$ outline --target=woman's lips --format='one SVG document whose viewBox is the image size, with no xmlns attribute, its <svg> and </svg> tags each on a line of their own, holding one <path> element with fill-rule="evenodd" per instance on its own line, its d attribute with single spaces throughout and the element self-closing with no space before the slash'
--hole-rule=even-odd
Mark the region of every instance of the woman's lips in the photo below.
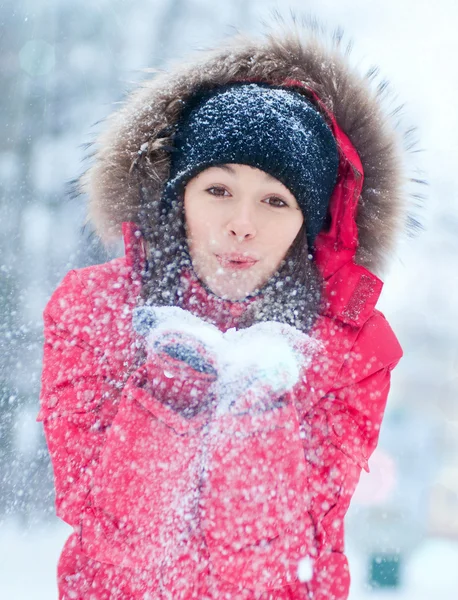
<svg viewBox="0 0 458 600">
<path fill-rule="evenodd" d="M 232 254 L 226 254 L 222 255 L 215 255 L 218 261 L 223 268 L 234 270 L 245 270 L 250 268 L 256 264 L 258 260 L 253 258 L 242 255 Z"/>
</svg>

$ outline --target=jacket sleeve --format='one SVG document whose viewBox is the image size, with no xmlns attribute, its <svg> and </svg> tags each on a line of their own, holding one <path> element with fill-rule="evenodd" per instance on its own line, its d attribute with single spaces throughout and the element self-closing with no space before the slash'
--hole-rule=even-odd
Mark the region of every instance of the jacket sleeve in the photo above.
<svg viewBox="0 0 458 600">
<path fill-rule="evenodd" d="M 160 522 L 164 514 L 171 515 L 171 494 L 178 494 L 178 484 L 191 480 L 200 443 L 199 438 L 207 417 L 202 413 L 191 419 L 186 419 L 160 401 L 164 393 L 176 392 L 174 380 L 164 376 L 157 370 L 157 384 L 151 383 L 152 373 L 145 365 L 128 369 L 121 364 L 117 373 L 106 358 L 118 341 L 105 338 L 106 323 L 102 320 L 106 309 L 94 313 L 93 306 L 87 306 L 84 286 L 79 282 L 78 273 L 73 272 L 68 275 L 53 295 L 44 312 L 45 336 L 40 412 L 38 417 L 43 423 L 54 472 L 57 515 L 77 530 L 83 553 L 99 562 L 136 568 L 149 550 L 156 556 L 161 551 Z M 89 327 L 97 329 L 97 335 L 87 336 Z M 170 457 L 177 454 L 182 458 L 170 464 Z M 182 394 L 189 391 L 185 384 Z"/>
<path fill-rule="evenodd" d="M 56 510 L 59 517 L 75 528 L 79 525 L 101 450 L 104 444 L 106 433 L 117 411 L 121 390 L 119 383 L 110 371 L 100 351 L 91 346 L 81 333 L 84 327 L 80 324 L 87 312 L 76 273 L 72 271 L 66 276 L 49 301 L 44 312 L 44 348 L 42 382 L 38 420 L 42 421 L 53 467 L 56 493 Z"/>
<path fill-rule="evenodd" d="M 388 342 L 391 350 L 379 353 L 373 341 L 374 324 L 379 332 L 384 323 L 378 319 L 359 335 L 332 389 L 318 397 L 303 385 L 296 398 L 292 394 L 285 406 L 258 415 L 222 416 L 210 446 L 205 534 L 212 559 L 221 576 L 235 583 L 239 582 L 260 592 L 298 583 L 298 566 L 301 559 L 309 557 L 317 568 L 314 572 L 329 572 L 329 568 L 318 569 L 317 561 L 327 560 L 336 549 L 335 564 L 343 562 L 343 528 L 337 519 L 343 518 L 361 470 L 375 447 L 389 387 L 390 372 L 399 359 L 399 347 Z"/>
<path fill-rule="evenodd" d="M 316 528 L 316 542 L 317 554 L 314 566 L 314 576 L 310 584 L 310 590 L 318 600 L 324 600 L 331 597 L 346 597 L 349 591 L 350 581 L 348 566 L 344 553 L 344 520 L 363 468 L 368 471 L 368 461 L 377 444 L 382 419 L 390 387 L 391 370 L 395 364 L 389 364 L 355 382 L 334 390 L 321 399 L 306 416 L 303 422 L 304 447 L 306 460 L 313 475 L 310 480 L 309 491 L 309 510 Z"/>
<path fill-rule="evenodd" d="M 382 421 L 391 384 L 391 374 L 402 356 L 402 350 L 390 326 L 382 314 L 377 311 L 360 332 L 339 373 L 330 390 L 311 407 L 305 410 L 302 419 L 302 426 L 306 459 L 313 468 L 319 485 L 315 485 L 311 497 L 310 511 L 317 525 L 317 534 L 321 546 L 344 551 L 343 527 L 335 527 L 335 523 L 342 523 L 360 476 L 362 469 L 369 471 L 368 462 L 377 445 Z"/>
<path fill-rule="evenodd" d="M 361 330 L 344 362 L 337 378 L 327 392 L 317 403 L 305 411 L 303 420 L 305 424 L 321 420 L 321 415 L 326 415 L 328 426 L 325 434 L 333 443 L 362 467 L 368 471 L 367 462 L 376 446 L 390 386 L 391 373 L 402 357 L 402 350 L 394 333 L 385 318 L 379 311 L 375 311 L 374 315 Z"/>
</svg>

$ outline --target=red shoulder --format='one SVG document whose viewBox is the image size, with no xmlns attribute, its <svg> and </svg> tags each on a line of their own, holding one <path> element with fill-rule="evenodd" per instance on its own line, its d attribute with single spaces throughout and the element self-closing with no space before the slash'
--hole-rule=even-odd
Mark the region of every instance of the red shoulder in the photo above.
<svg viewBox="0 0 458 600">
<path fill-rule="evenodd" d="M 352 347 L 345 360 L 339 378 L 341 385 L 355 383 L 383 369 L 392 370 L 397 364 L 403 355 L 403 351 L 395 334 L 383 313 L 378 310 L 374 310 L 371 316 L 361 328 Z"/>
<path fill-rule="evenodd" d="M 374 310 L 372 317 L 366 322 L 356 340 L 353 350 L 361 353 L 365 355 L 371 355 L 379 368 L 387 367 L 392 368 L 397 364 L 403 355 L 403 350 L 392 328 L 382 312 L 378 310 Z"/>
<path fill-rule="evenodd" d="M 54 292 L 44 310 L 45 334 L 51 327 L 56 334 L 69 334 L 92 345 L 110 330 L 130 327 L 131 312 L 139 292 L 139 285 L 132 277 L 132 270 L 126 263 L 124 258 L 119 258 L 103 264 L 73 270 L 68 273 Z"/>
</svg>

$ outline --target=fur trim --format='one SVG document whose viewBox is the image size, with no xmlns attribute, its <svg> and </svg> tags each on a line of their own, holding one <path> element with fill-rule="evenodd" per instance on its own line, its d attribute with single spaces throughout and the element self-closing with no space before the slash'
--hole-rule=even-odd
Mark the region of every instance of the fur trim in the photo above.
<svg viewBox="0 0 458 600">
<path fill-rule="evenodd" d="M 221 49 L 203 54 L 201 60 L 188 64 L 181 63 L 169 73 L 163 73 L 146 82 L 128 97 L 123 107 L 108 118 L 105 131 L 98 139 L 93 164 L 80 179 L 80 189 L 89 195 L 89 217 L 101 238 L 107 241 L 119 235 L 122 221 L 138 221 L 139 188 L 147 177 L 149 187 L 154 186 L 153 194 L 158 196 L 168 176 L 169 163 L 167 146 L 183 102 L 199 88 L 223 85 L 235 80 L 260 80 L 280 85 L 286 78 L 298 80 L 315 91 L 325 105 L 333 112 L 339 125 L 357 149 L 364 168 L 365 181 L 357 212 L 359 243 L 356 261 L 379 275 L 393 250 L 398 232 L 406 226 L 407 184 L 409 180 L 404 173 L 401 139 L 392 120 L 393 115 L 384 114 L 382 106 L 387 84 L 383 82 L 373 91 L 376 69 L 362 77 L 348 65 L 348 49 L 342 49 L 342 35 L 338 32 L 329 38 L 314 22 L 288 29 L 282 33 L 272 32 L 258 40 L 238 36 Z"/>
</svg>

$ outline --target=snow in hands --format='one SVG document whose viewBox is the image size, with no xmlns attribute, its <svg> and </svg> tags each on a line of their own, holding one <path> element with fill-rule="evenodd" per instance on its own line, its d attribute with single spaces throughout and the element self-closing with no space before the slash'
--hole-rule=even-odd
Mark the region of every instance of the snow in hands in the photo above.
<svg viewBox="0 0 458 600">
<path fill-rule="evenodd" d="M 315 352 L 319 349 L 319 343 L 309 336 L 288 325 L 276 322 L 262 322 L 241 330 L 231 329 L 224 333 L 214 326 L 178 307 L 156 307 L 147 306 L 135 308 L 133 315 L 134 329 L 146 339 L 147 353 L 165 352 L 174 358 L 183 361 L 199 372 L 214 374 L 216 378 L 217 415 L 229 412 L 243 413 L 247 408 L 238 404 L 236 399 L 250 397 L 252 406 L 260 410 L 274 407 L 264 405 L 263 400 L 271 403 L 278 400 L 298 382 L 301 374 L 309 365 Z"/>
</svg>

